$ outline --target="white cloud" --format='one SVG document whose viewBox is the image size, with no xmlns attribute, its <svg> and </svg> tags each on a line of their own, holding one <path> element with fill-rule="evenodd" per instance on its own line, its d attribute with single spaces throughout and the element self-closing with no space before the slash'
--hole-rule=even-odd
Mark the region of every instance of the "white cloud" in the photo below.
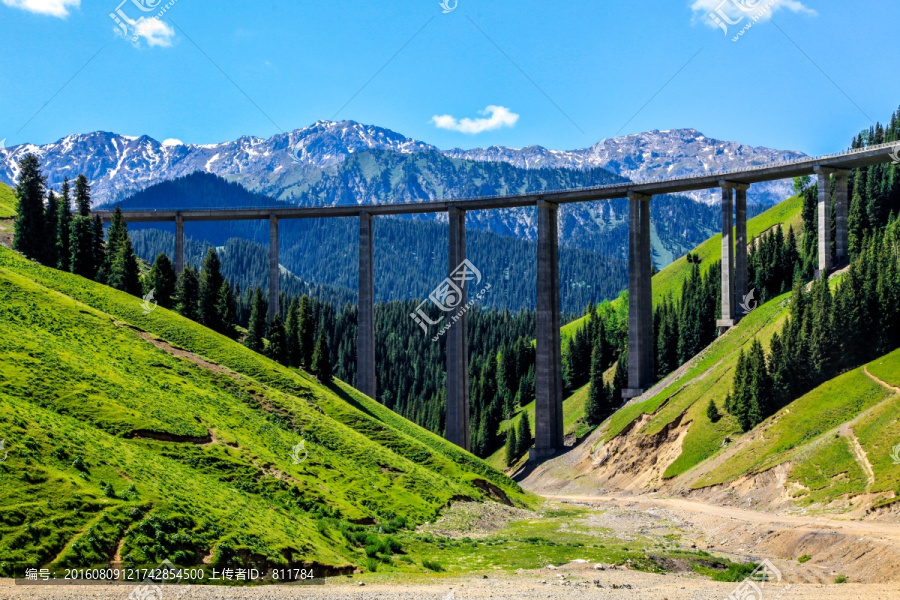
<svg viewBox="0 0 900 600">
<path fill-rule="evenodd" d="M 35 13 L 63 18 L 69 16 L 68 7 L 79 8 L 81 0 L 1 0 L 5 5 Z"/>
<path fill-rule="evenodd" d="M 450 115 L 435 115 L 431 121 L 436 127 L 468 134 L 476 134 L 505 127 L 513 127 L 519 119 L 519 115 L 512 112 L 508 108 L 494 105 L 488 105 L 485 110 L 478 112 L 485 117 L 473 119 L 465 118 L 458 120 Z"/>
<path fill-rule="evenodd" d="M 719 11 L 733 21 L 742 20 L 746 17 L 753 18 L 759 15 L 759 20 L 766 20 L 775 12 L 781 9 L 786 9 L 794 13 L 817 17 L 817 12 L 803 4 L 800 0 L 694 0 L 691 5 L 694 23 L 700 21 L 713 28 L 720 27 L 709 14 Z"/>
<path fill-rule="evenodd" d="M 155 18 L 145 18 L 139 19 L 134 27 L 134 36 L 139 39 L 142 38 L 147 42 L 148 46 L 170 47 L 175 33 L 174 28 L 159 19 Z"/>
<path fill-rule="evenodd" d="M 162 144 L 165 147 L 171 147 L 185 145 L 182 141 L 174 138 L 170 138 L 163 141 Z"/>
</svg>

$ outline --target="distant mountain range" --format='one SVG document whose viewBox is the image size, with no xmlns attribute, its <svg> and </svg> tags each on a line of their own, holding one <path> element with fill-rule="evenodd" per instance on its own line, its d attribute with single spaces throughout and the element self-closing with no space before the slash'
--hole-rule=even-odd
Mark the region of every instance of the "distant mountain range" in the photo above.
<svg viewBox="0 0 900 600">
<path fill-rule="evenodd" d="M 497 147 L 469 150 L 454 149 L 445 151 L 383 128 L 351 122 L 320 121 L 309 127 L 266 139 L 248 136 L 221 144 L 196 145 L 100 132 L 68 136 L 54 143 L 41 146 L 26 144 L 0 150 L 0 180 L 13 184 L 17 176 L 17 162 L 28 152 L 38 155 L 49 183 L 56 188 L 64 178 L 84 173 L 91 182 L 96 205 L 126 204 L 131 208 L 191 208 L 204 197 L 203 206 L 236 204 L 202 192 L 209 180 L 189 179 L 191 187 L 174 206 L 164 183 L 199 172 L 236 182 L 253 194 L 240 200 L 258 205 L 287 204 L 304 206 L 365 205 L 374 203 L 411 202 L 563 189 L 654 178 L 664 174 L 678 176 L 799 158 L 801 153 L 758 148 L 711 139 L 692 129 L 658 131 L 604 140 L 586 149 L 567 151 L 550 150 L 536 146 L 519 149 Z M 721 222 L 713 191 L 688 196 L 660 197 L 652 204 L 654 261 L 661 268 L 714 233 Z M 561 244 L 620 259 L 627 256 L 627 205 L 624 200 L 566 205 L 560 209 Z M 532 241 L 538 236 L 534 208 L 471 212 L 467 220 L 470 228 Z M 751 215 L 791 195 L 791 182 L 775 182 L 750 188 Z M 446 221 L 446 215 L 437 214 L 412 218 Z"/>
<path fill-rule="evenodd" d="M 27 151 L 38 155 L 52 184 L 58 184 L 63 177 L 83 172 L 91 180 L 97 199 L 102 203 L 114 201 L 159 182 L 203 170 L 240 183 L 248 189 L 288 201 L 302 201 L 309 185 L 325 172 L 339 169 L 352 155 L 372 150 L 399 155 L 439 156 L 458 161 L 505 163 L 523 169 L 602 169 L 636 182 L 665 175 L 677 176 L 704 173 L 730 167 L 743 167 L 802 157 L 803 153 L 756 147 L 709 138 L 694 129 L 656 131 L 603 140 L 586 149 L 563 151 L 534 146 L 518 149 L 494 146 L 483 149 L 441 151 L 433 146 L 380 127 L 348 121 L 319 121 L 311 126 L 265 139 L 249 136 L 218 144 L 196 145 L 169 140 L 162 143 L 147 136 L 133 137 L 104 132 L 70 135 L 54 143 L 41 146 L 26 144 L 0 150 L 0 180 L 14 184 L 17 163 Z M 414 201 L 461 197 L 469 192 L 466 186 L 448 179 L 420 189 L 400 183 L 375 194 L 364 188 L 346 190 L 353 201 L 360 204 L 376 201 Z M 749 195 L 749 201 L 773 205 L 790 193 L 789 181 L 755 185 Z M 691 197 L 709 204 L 716 201 L 716 193 L 700 192 Z M 323 204 L 345 203 L 346 197 L 316 198 Z M 494 189 L 498 194 L 524 190 Z"/>
</svg>

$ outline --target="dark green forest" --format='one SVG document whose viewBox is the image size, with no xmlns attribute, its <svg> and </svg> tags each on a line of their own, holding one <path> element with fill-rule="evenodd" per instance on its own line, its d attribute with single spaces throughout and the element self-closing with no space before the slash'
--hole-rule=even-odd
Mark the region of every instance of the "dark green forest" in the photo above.
<svg viewBox="0 0 900 600">
<path fill-rule="evenodd" d="M 305 368 L 327 383 L 333 375 L 354 383 L 357 314 L 352 293 L 340 286 L 310 286 L 296 277 L 283 281 L 282 310 L 268 326 L 264 288 L 265 249 L 251 241 L 231 241 L 218 251 L 207 243 L 188 243 L 189 266 L 177 277 L 165 252 L 158 252 L 151 265 L 141 264 L 122 214 L 117 210 L 108 228 L 91 216 L 90 186 L 83 176 L 55 191 L 47 187 L 37 158 L 30 154 L 20 161 L 13 248 L 38 261 L 91 278 L 139 297 L 153 290 L 155 301 L 289 365 Z M 824 277 L 810 284 L 816 264 L 817 188 L 808 177 L 794 182 L 804 201 L 802 232 L 774 230 L 752 243 L 749 256 L 750 286 L 758 290 L 763 301 L 793 288 L 790 319 L 772 342 L 769 356 L 758 343 L 739 361 L 734 387 L 725 406 L 747 430 L 822 381 L 900 346 L 900 318 L 895 308 L 900 300 L 900 241 L 898 164 L 883 164 L 855 170 L 850 181 L 849 221 L 851 265 L 833 290 Z M 521 455 L 531 440 L 500 438 L 496 427 L 534 397 L 534 313 L 476 309 L 469 312 L 470 374 L 473 450 L 483 457 L 506 442 Z M 410 316 L 419 302 L 399 300 L 376 305 L 378 401 L 433 431 L 443 432 L 444 338 L 432 341 L 433 332 L 423 332 Z M 586 420 L 594 426 L 618 406 L 627 366 L 626 303 L 593 305 L 593 298 L 586 303 L 589 317 L 563 353 L 566 391 L 591 383 Z M 657 378 L 664 376 L 715 339 L 715 320 L 718 315 L 718 267 L 701 274 L 696 256 L 692 271 L 679 296 L 664 299 L 653 314 L 657 346 Z M 900 140 L 900 121 L 895 113 L 888 127 L 877 125 L 854 139 L 854 148 Z M 439 276 L 417 295 L 423 296 L 440 281 L 446 260 L 432 258 Z M 141 252 L 164 242 L 157 232 L 141 242 Z M 612 382 L 603 381 L 602 373 L 617 364 Z M 523 280 L 520 273 L 510 273 L 510 279 Z"/>
</svg>

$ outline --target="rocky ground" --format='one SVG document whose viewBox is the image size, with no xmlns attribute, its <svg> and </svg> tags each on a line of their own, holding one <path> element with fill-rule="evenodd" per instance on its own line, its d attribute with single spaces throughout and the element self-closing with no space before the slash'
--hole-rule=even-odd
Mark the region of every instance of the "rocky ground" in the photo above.
<svg viewBox="0 0 900 600">
<path fill-rule="evenodd" d="M 607 496 L 603 497 L 555 497 L 549 508 L 571 505 L 591 508 L 589 515 L 561 527 L 621 540 L 664 539 L 676 536 L 683 546 L 703 550 L 739 562 L 770 560 L 783 578 L 763 585 L 761 600 L 900 600 L 900 527 L 892 524 L 804 517 L 777 516 L 729 507 L 715 506 L 689 500 Z M 124 584 L 100 586 L 17 585 L 11 580 L 0 580 L 0 600 L 78 600 L 90 598 L 117 600 L 225 600 L 356 599 L 388 600 L 541 599 L 704 600 L 734 598 L 760 600 L 760 596 L 740 595 L 739 584 L 714 582 L 691 571 L 687 565 L 665 565 L 670 572 L 661 575 L 576 560 L 568 564 L 507 572 L 456 574 L 414 574 L 379 573 L 328 578 L 320 585 L 263 586 L 248 588 L 199 587 L 165 587 L 150 590 Z M 422 529 L 433 535 L 481 537 L 499 531 L 519 519 L 534 518 L 534 514 L 495 504 L 457 503 L 438 521 Z M 835 584 L 836 575 L 847 575 L 847 583 Z M 802 563 L 796 559 L 807 553 L 811 557 Z"/>
<path fill-rule="evenodd" d="M 706 580 L 676 575 L 657 575 L 625 570 L 596 572 L 591 565 L 576 564 L 563 567 L 556 571 L 545 570 L 495 576 L 485 579 L 479 576 L 408 582 L 371 581 L 362 586 L 351 578 L 330 579 L 325 585 L 260 587 L 239 589 L 214 587 L 174 588 L 164 590 L 161 595 L 141 596 L 138 600 L 280 600 L 301 599 L 322 600 L 421 600 L 516 599 L 569 600 L 573 598 L 639 600 L 707 600 L 727 597 L 736 590 L 736 584 L 711 582 Z M 841 585 L 807 584 L 773 585 L 763 590 L 763 599 L 806 600 L 895 600 L 900 598 L 900 585 L 865 585 L 848 583 Z M 128 586 L 19 586 L 4 580 L 0 585 L 0 598 L 14 600 L 80 600 L 84 599 L 125 600 L 134 589 Z"/>
</svg>

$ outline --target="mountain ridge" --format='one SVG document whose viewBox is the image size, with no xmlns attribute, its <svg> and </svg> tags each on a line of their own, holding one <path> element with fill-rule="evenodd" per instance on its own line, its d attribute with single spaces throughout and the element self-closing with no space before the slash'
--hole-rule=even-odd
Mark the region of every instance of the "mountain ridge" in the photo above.
<svg viewBox="0 0 900 600">
<path fill-rule="evenodd" d="M 479 162 L 501 162 L 520 168 L 603 169 L 632 180 L 651 179 L 667 173 L 673 176 L 713 171 L 739 164 L 761 164 L 805 156 L 799 152 L 756 147 L 711 138 L 694 129 L 659 130 L 605 139 L 583 149 L 557 150 L 535 145 L 518 148 L 495 146 L 465 150 L 458 148 L 444 150 L 383 127 L 347 120 L 338 122 L 321 120 L 309 126 L 267 138 L 248 136 L 213 144 L 185 144 L 175 140 L 158 141 L 148 135 L 132 136 L 103 131 L 70 135 L 47 145 L 23 144 L 0 150 L 0 180 L 13 184 L 17 175 L 16 162 L 29 152 L 37 155 L 45 166 L 51 185 L 58 185 L 64 176 L 85 172 L 100 202 L 110 202 L 161 181 L 201 170 L 237 180 L 253 191 L 265 191 L 278 198 L 301 177 L 315 177 L 315 172 L 340 166 L 349 156 L 367 150 L 380 150 L 400 154 L 432 152 L 451 159 Z M 756 185 L 749 195 L 750 201 L 771 204 L 788 196 L 790 191 L 787 181 Z M 708 192 L 692 193 L 691 198 L 709 204 L 715 202 L 715 194 Z"/>
</svg>

